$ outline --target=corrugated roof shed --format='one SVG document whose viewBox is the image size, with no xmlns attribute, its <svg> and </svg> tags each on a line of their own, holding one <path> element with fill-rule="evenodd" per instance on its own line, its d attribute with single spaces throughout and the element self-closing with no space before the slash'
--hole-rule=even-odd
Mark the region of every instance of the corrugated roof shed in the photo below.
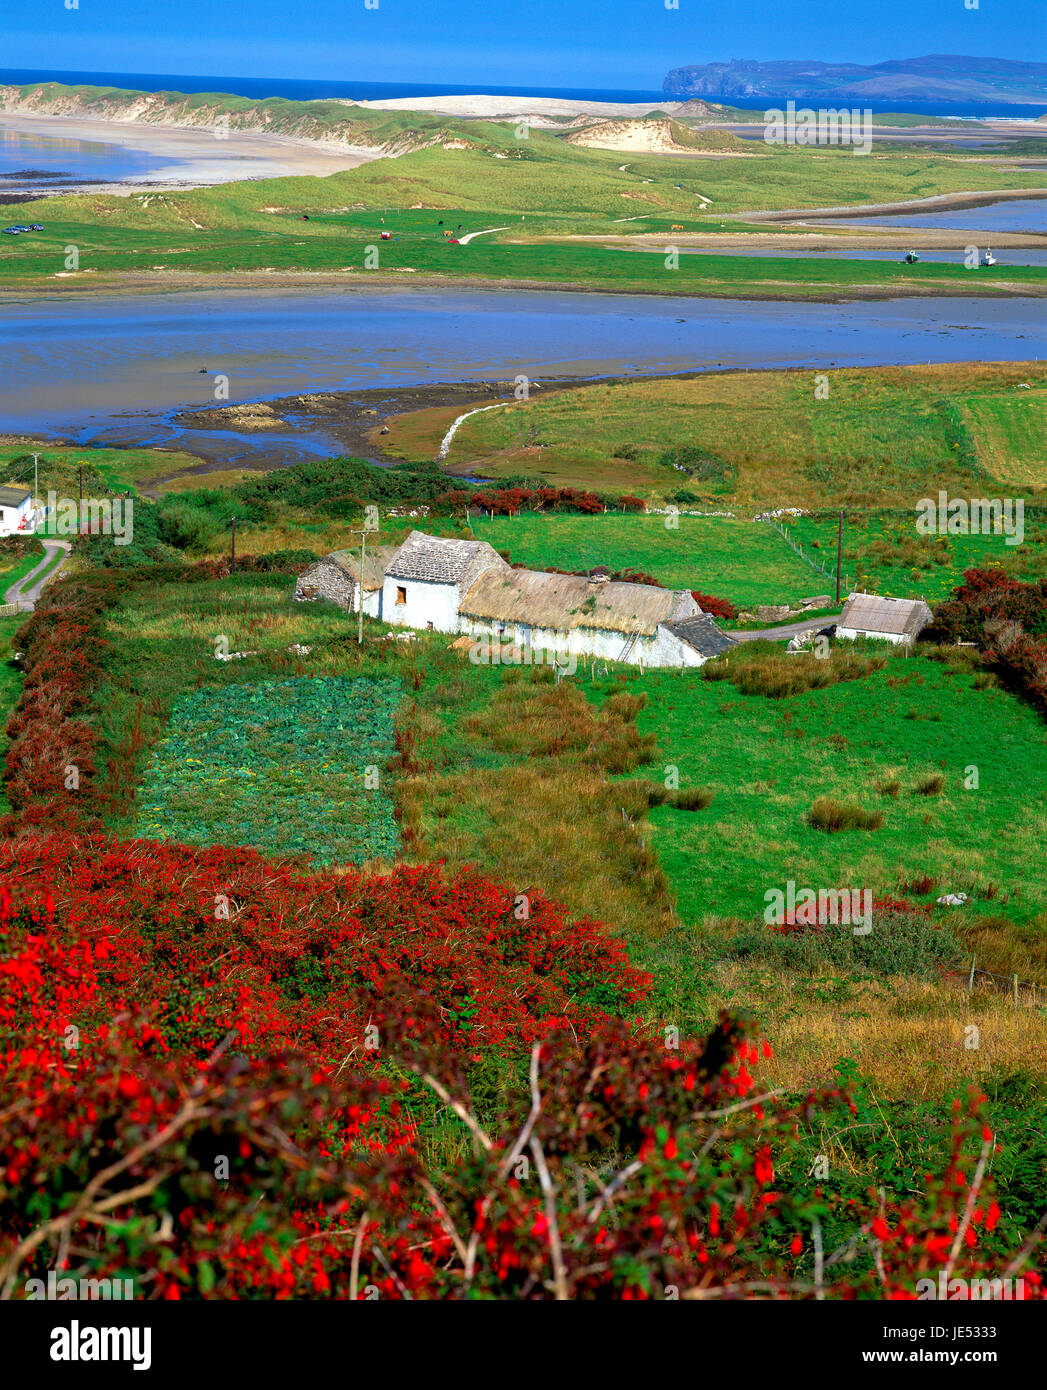
<svg viewBox="0 0 1047 1390">
<path fill-rule="evenodd" d="M 386 575 L 393 578 L 457 584 L 464 589 L 487 569 L 508 570 L 509 566 L 487 542 L 450 539 L 430 536 L 418 531 L 413 531 L 386 566 Z"/>
<path fill-rule="evenodd" d="M 460 602 L 460 612 L 471 618 L 520 623 L 563 633 L 575 629 L 594 629 L 652 636 L 660 624 L 699 610 L 687 591 L 674 591 L 647 585 L 618 582 L 592 583 L 585 576 L 507 569 L 500 571 L 487 570 L 470 587 Z"/>
<path fill-rule="evenodd" d="M 24 488 L 9 485 L 0 487 L 0 506 L 19 508 L 23 503 L 31 498 L 31 492 Z"/>
<path fill-rule="evenodd" d="M 895 598 L 858 592 L 850 595 L 836 624 L 838 628 L 873 634 L 916 637 L 934 616 L 924 600 Z"/>
</svg>

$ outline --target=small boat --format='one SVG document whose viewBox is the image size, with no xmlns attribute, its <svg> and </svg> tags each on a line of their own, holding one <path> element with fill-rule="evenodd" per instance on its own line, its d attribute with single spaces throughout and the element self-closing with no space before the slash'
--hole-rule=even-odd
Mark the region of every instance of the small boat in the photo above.
<svg viewBox="0 0 1047 1390">
<path fill-rule="evenodd" d="M 982 263 L 983 266 L 988 267 L 996 266 L 997 262 L 990 248 L 987 248 Z"/>
<path fill-rule="evenodd" d="M 916 264 L 919 260 L 919 256 L 914 250 L 910 250 L 905 257 L 905 263 L 910 264 Z"/>
</svg>

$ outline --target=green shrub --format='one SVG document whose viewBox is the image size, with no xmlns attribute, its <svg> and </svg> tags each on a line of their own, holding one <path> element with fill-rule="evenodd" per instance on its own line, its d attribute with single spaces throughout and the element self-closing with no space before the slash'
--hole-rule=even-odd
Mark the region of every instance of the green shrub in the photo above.
<svg viewBox="0 0 1047 1390">
<path fill-rule="evenodd" d="M 941 794 L 945 784 L 945 775 L 939 772 L 927 775 L 921 778 L 915 783 L 914 790 L 916 794 L 928 796 Z"/>
<path fill-rule="evenodd" d="M 870 934 L 857 936 L 852 927 L 830 925 L 794 932 L 777 932 L 763 924 L 747 926 L 726 942 L 723 950 L 727 959 L 761 959 L 804 974 L 818 974 L 830 966 L 842 971 L 867 972 L 877 975 L 933 976 L 942 965 L 953 964 L 961 957 L 960 945 L 948 929 L 936 926 L 925 912 L 873 911 Z"/>
<path fill-rule="evenodd" d="M 877 830 L 884 824 L 884 813 L 867 811 L 859 804 L 828 796 L 823 796 L 816 799 L 808 814 L 809 823 L 816 828 L 831 832 L 852 829 Z"/>
</svg>

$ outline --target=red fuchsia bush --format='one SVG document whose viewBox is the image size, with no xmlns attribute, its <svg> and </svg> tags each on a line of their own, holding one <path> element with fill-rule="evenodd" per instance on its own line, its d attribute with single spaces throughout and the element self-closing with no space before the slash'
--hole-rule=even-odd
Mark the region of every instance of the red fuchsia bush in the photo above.
<svg viewBox="0 0 1047 1390">
<path fill-rule="evenodd" d="M 772 931 L 785 935 L 819 931 L 828 926 L 836 927 L 839 919 L 839 908 L 834 906 L 831 899 L 827 899 L 785 907 L 782 923 L 769 924 Z M 932 914 L 933 906 L 929 904 L 915 904 L 903 898 L 886 896 L 872 899 L 871 910 L 876 917 L 888 917 L 909 914 Z M 841 892 L 849 898 L 851 889 Z"/>
<path fill-rule="evenodd" d="M 1011 579 L 998 570 L 971 569 L 964 572 L 964 581 L 935 611 L 933 624 L 924 632 L 925 639 L 942 642 L 966 640 L 977 643 L 1004 680 L 1023 695 L 1042 713 L 1047 715 L 1047 580 L 1036 583 L 1025 583 Z"/>
<path fill-rule="evenodd" d="M 539 893 L 520 895 L 467 872 L 445 881 L 438 866 L 402 867 L 379 879 L 341 872 L 307 873 L 265 860 L 253 851 L 56 834 L 0 846 L 0 881 L 13 880 L 17 908 L 30 881 L 49 885 L 46 944 L 51 954 L 86 954 L 95 964 L 98 1010 L 78 1020 L 91 1028 L 119 1012 L 138 1013 L 162 998 L 168 1010 L 153 1022 L 164 1048 L 203 1058 L 230 1029 L 242 1048 L 302 1048 L 331 1067 L 359 1046 L 373 1001 L 392 978 L 423 988 L 442 1010 L 449 1042 L 502 1049 L 511 1043 L 528 1043 L 559 1026 L 586 1033 L 609 1013 L 628 1014 L 646 994 L 651 978 L 629 965 L 623 949 L 598 922 L 570 919 Z M 43 945 L 29 940 L 27 960 Z"/>
<path fill-rule="evenodd" d="M 833 1195 L 808 1182 L 781 1188 L 781 1163 L 809 1170 L 804 1137 L 816 1113 L 845 1103 L 835 1088 L 789 1103 L 755 1089 L 761 1054 L 744 1020 L 723 1017 L 706 1039 L 677 1040 L 614 1020 L 563 992 L 608 979 L 628 1006 L 645 985 L 592 926 L 567 926 L 540 900 L 521 923 L 507 895 L 473 879 L 445 884 L 429 869 L 376 881 L 297 876 L 246 851 L 202 850 L 59 835 L 7 855 L 0 903 L 0 1109 L 5 1123 L 0 1184 L 0 1293 L 18 1298 L 51 1268 L 82 1278 L 134 1278 L 137 1298 L 627 1298 L 757 1296 L 911 1297 L 922 1273 L 975 1277 L 990 1266 L 996 1209 L 986 1175 L 987 1138 L 975 1167 L 977 1102 L 958 1114 L 949 1166 L 900 1206 L 835 1211 Z M 471 1093 L 478 1057 L 504 1045 L 523 1062 L 503 1101 L 485 1112 Z M 828 1223 L 845 1220 L 847 1235 L 816 1276 L 811 1251 Z M 1029 1297 L 1042 1290 L 1036 1271 L 1027 1271 Z M 463 987 L 477 1010 L 465 1018 Z M 214 905 L 228 895 L 229 919 Z"/>
<path fill-rule="evenodd" d="M 546 487 L 540 488 L 506 487 L 472 491 L 461 489 L 452 489 L 438 497 L 434 504 L 437 509 L 455 511 L 468 507 L 499 515 L 513 515 L 524 511 L 541 512 L 574 512 L 592 515 L 613 509 L 631 512 L 644 512 L 647 506 L 642 500 L 631 495 L 605 496 L 588 491 L 567 487 Z"/>
<path fill-rule="evenodd" d="M 735 605 L 728 600 L 724 599 L 698 591 L 691 591 L 692 596 L 702 611 L 720 619 L 732 619 L 738 616 L 738 610 Z"/>
<path fill-rule="evenodd" d="M 933 624 L 924 635 L 931 640 L 944 641 L 966 640 L 982 643 L 987 622 L 1019 623 L 1026 633 L 1034 636 L 1047 634 L 1047 581 L 1025 583 L 1008 578 L 1002 571 L 973 568 L 964 571 L 964 582 L 953 590 L 949 597 L 935 609 Z"/>
<path fill-rule="evenodd" d="M 754 1071 L 762 1056 L 743 1021 L 724 1016 L 705 1040 L 668 1041 L 608 1020 L 587 1031 L 556 1031 L 533 1042 L 521 1085 L 489 1122 L 476 1110 L 467 1079 L 471 1055 L 448 1041 L 455 1031 L 437 998 L 390 979 L 366 1013 L 379 1044 L 369 1053 L 360 1038 L 339 1060 L 278 1048 L 235 1021 L 214 1046 L 178 1048 L 170 1024 L 203 1017 L 163 978 L 142 1009 L 118 1007 L 122 994 L 147 995 L 126 937 L 146 938 L 154 922 L 167 950 L 179 934 L 157 904 L 72 921 L 62 897 L 0 894 L 4 949 L 0 977 L 4 1162 L 0 1172 L 0 1294 L 24 1298 L 27 1280 L 56 1268 L 75 1277 L 133 1277 L 138 1298 L 552 1298 L 767 1297 L 912 1297 L 915 1277 L 944 1268 L 968 1278 L 987 1268 L 983 1245 L 998 1219 L 981 1159 L 971 1178 L 974 1112 L 958 1116 L 949 1168 L 899 1208 L 848 1212 L 848 1236 L 815 1276 L 810 1252 L 831 1212 L 831 1198 L 814 1186 L 798 1194 L 781 1190 L 776 1167 L 792 1155 L 806 1165 L 803 1132 L 817 1109 L 841 1104 L 837 1090 L 808 1096 L 795 1106 L 755 1091 Z M 457 1127 L 452 1149 L 439 1147 L 419 1124 L 419 1086 Z M 92 851 L 66 882 L 99 893 L 113 864 Z M 241 1009 L 258 1015 L 249 973 L 241 982 Z"/>
</svg>

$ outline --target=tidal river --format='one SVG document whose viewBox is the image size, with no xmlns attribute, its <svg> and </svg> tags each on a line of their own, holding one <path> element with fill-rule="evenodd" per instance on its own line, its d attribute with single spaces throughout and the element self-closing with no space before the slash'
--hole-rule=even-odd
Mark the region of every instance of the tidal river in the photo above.
<svg viewBox="0 0 1047 1390">
<path fill-rule="evenodd" d="M 971 360 L 1028 360 L 1045 356 L 1047 319 L 1043 299 L 907 299 L 839 304 L 781 303 L 550 292 L 339 289 L 170 293 L 156 296 L 96 295 L 0 300 L 0 433 L 62 435 L 84 444 L 129 441 L 193 445 L 171 418 L 179 409 L 240 403 L 299 393 L 528 376 L 531 380 L 660 374 L 721 368 L 810 368 Z M 228 398 L 215 394 L 219 376 L 228 380 Z"/>
</svg>

